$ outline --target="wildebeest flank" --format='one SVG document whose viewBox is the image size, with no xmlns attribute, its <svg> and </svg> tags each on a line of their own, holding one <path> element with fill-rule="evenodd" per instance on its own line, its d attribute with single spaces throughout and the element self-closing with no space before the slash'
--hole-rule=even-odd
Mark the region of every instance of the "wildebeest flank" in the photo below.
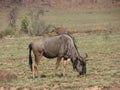
<svg viewBox="0 0 120 90">
<path fill-rule="evenodd" d="M 62 35 L 55 36 L 44 38 L 45 39 L 36 40 L 29 44 L 29 63 L 31 70 L 33 74 L 33 79 L 34 77 L 34 72 L 35 70 L 33 69 L 37 69 L 36 70 L 38 74 L 38 66 L 41 56 L 44 56 L 48 58 L 57 58 L 57 60 L 55 70 L 56 71 L 62 58 L 64 59 L 63 67 L 64 65 L 63 75 L 65 75 L 66 61 L 68 59 L 70 59 L 72 63 L 73 67 L 79 74 L 79 75 L 84 74 L 86 74 L 86 63 L 85 58 L 81 57 L 78 51 L 74 41 L 72 37 L 71 36 L 66 34 L 62 34 Z M 35 57 L 35 63 L 33 63 L 31 54 L 31 50 L 32 50 Z"/>
</svg>

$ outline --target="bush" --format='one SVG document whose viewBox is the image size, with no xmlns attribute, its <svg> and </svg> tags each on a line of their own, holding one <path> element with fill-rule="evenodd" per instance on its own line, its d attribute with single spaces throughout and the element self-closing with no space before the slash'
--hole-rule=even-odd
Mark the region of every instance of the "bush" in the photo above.
<svg viewBox="0 0 120 90">
<path fill-rule="evenodd" d="M 22 19 L 24 20 L 21 21 L 21 31 L 25 33 L 28 33 L 28 19 L 26 17 Z"/>
<path fill-rule="evenodd" d="M 14 35 L 14 31 L 11 29 L 5 29 L 7 30 L 3 31 L 3 36 Z"/>
<path fill-rule="evenodd" d="M 43 20 L 39 19 L 38 20 L 34 20 L 32 23 L 32 27 L 31 34 L 33 35 L 37 35 L 37 36 L 41 35 L 45 33 L 46 29 L 47 26 Z"/>
<path fill-rule="evenodd" d="M 34 11 L 33 13 L 33 10 L 30 10 L 29 15 L 30 21 L 28 34 L 33 35 L 40 36 L 46 33 L 48 33 L 48 26 L 50 25 L 46 25 L 46 24 L 43 18 L 43 15 L 40 14 L 40 11 Z"/>
</svg>

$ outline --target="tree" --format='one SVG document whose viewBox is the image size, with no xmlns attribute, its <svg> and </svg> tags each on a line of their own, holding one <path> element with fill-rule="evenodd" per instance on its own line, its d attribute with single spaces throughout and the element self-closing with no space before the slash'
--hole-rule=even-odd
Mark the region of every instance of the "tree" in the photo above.
<svg viewBox="0 0 120 90">
<path fill-rule="evenodd" d="M 9 14 L 9 22 L 10 26 L 14 29 L 16 29 L 16 24 L 17 12 L 17 7 L 16 7 L 12 9 Z"/>
</svg>

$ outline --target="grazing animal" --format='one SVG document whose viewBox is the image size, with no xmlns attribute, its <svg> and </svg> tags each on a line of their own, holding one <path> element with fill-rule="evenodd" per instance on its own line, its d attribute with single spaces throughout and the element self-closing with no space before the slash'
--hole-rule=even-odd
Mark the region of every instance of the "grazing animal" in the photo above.
<svg viewBox="0 0 120 90">
<path fill-rule="evenodd" d="M 44 38 L 45 39 L 36 40 L 29 44 L 29 63 L 33 76 L 34 79 L 34 74 L 35 70 L 36 70 L 38 74 L 38 66 L 41 56 L 43 56 L 50 59 L 53 58 L 57 58 L 56 66 L 55 67 L 55 71 L 56 71 L 59 65 L 62 58 L 64 59 L 63 68 L 64 66 L 63 75 L 64 76 L 65 76 L 66 60 L 69 59 L 71 60 L 73 67 L 79 74 L 80 75 L 86 74 L 86 63 L 87 53 L 85 58 L 80 56 L 80 55 L 77 48 L 73 38 L 70 35 L 64 34 L 56 36 L 55 36 Z M 31 50 L 32 50 L 35 57 L 35 63 L 33 63 L 31 54 Z"/>
</svg>

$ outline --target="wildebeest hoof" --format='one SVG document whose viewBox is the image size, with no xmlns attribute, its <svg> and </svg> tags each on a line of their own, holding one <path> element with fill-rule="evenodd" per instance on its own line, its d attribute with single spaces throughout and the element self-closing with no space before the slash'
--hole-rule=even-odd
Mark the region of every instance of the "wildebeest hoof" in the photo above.
<svg viewBox="0 0 120 90">
<path fill-rule="evenodd" d="M 77 77 L 83 77 L 85 75 L 77 75 Z"/>
</svg>

